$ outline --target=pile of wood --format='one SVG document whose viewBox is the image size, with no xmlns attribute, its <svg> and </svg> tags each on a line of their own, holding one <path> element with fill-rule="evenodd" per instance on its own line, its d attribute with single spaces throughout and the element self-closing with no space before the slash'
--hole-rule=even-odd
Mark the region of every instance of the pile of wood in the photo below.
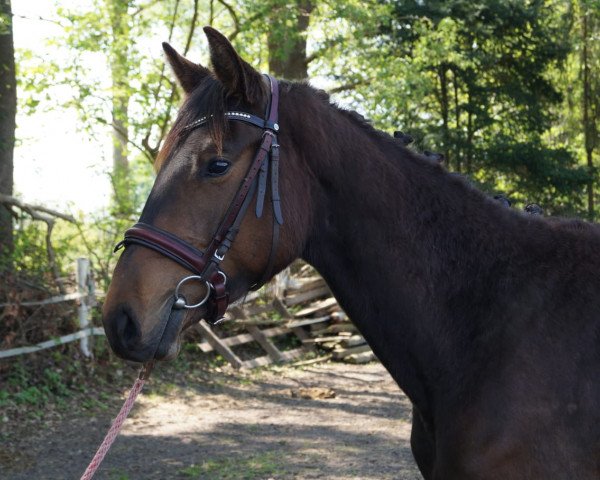
<svg viewBox="0 0 600 480">
<path fill-rule="evenodd" d="M 294 312 L 293 326 L 309 327 L 309 337 L 302 340 L 304 344 L 314 345 L 330 353 L 332 359 L 352 363 L 365 363 L 375 360 L 375 356 L 363 337 L 357 331 L 332 295 L 329 288 L 321 277 L 314 276 L 307 278 L 300 278 L 292 290 L 288 291 L 283 301 L 288 309 Z"/>
<path fill-rule="evenodd" d="M 227 321 L 223 327 L 212 327 L 202 320 L 196 328 L 204 339 L 197 345 L 202 352 L 218 351 L 234 368 L 252 368 L 276 362 L 288 362 L 307 352 L 317 353 L 317 358 L 308 362 L 330 359 L 354 363 L 365 363 L 376 359 L 371 350 L 338 304 L 324 280 L 305 264 L 295 276 L 287 278 L 285 287 L 277 286 L 276 292 L 251 293 L 242 305 L 234 306 L 227 312 Z M 301 342 L 301 347 L 283 351 L 276 346 L 276 336 L 294 335 Z M 232 349 L 251 343 L 258 344 L 262 353 L 257 357 L 244 359 Z M 250 352 L 247 347 L 244 352 Z"/>
<path fill-rule="evenodd" d="M 377 359 L 361 334 L 350 332 L 339 332 L 335 335 L 331 335 L 325 328 L 324 335 L 311 339 L 315 343 L 319 344 L 320 348 L 331 351 L 331 358 L 335 360 L 358 364 L 366 363 Z M 338 325 L 331 325 L 332 328 Z"/>
</svg>

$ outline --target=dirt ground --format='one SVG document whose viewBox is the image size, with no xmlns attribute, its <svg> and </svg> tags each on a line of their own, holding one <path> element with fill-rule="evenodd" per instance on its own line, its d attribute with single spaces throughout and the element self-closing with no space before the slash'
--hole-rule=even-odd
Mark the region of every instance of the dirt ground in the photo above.
<svg viewBox="0 0 600 480">
<path fill-rule="evenodd" d="M 301 367 L 277 367 L 242 373 L 224 367 L 196 375 L 192 381 L 160 365 L 139 399 L 120 436 L 112 448 L 95 478 L 117 480 L 142 479 L 336 479 L 421 479 L 409 449 L 410 421 L 410 404 L 381 365 L 376 363 L 361 366 L 336 363 L 324 363 Z M 63 415 L 46 421 L 42 429 L 25 426 L 11 433 L 8 443 L 0 449 L 0 479 L 78 479 L 101 441 L 112 419 L 117 413 L 131 375 L 126 374 L 119 391 L 104 409 Z"/>
</svg>

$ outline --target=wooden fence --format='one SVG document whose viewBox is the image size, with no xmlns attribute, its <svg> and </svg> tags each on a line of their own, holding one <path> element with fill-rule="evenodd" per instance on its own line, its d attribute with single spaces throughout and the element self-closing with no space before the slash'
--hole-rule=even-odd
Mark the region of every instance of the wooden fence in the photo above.
<svg viewBox="0 0 600 480">
<path fill-rule="evenodd" d="M 77 292 L 60 295 L 41 300 L 20 302 L 19 305 L 26 306 L 41 306 L 65 302 L 78 301 L 78 316 L 80 331 L 33 345 L 0 351 L 0 359 L 31 353 L 79 340 L 82 354 L 87 357 L 91 357 L 91 352 L 89 344 L 89 337 L 95 335 L 104 335 L 104 329 L 91 326 L 91 310 L 96 304 L 96 298 L 95 287 L 89 259 L 85 258 L 78 258 L 76 265 L 76 276 Z M 0 307 L 6 307 L 11 304 L 3 303 Z"/>
<path fill-rule="evenodd" d="M 239 333 L 226 337 L 227 329 L 213 328 L 203 320 L 196 326 L 203 340 L 196 345 L 204 353 L 215 351 L 221 355 L 235 368 L 252 368 L 269 364 L 293 361 L 304 353 L 316 351 L 315 346 L 319 345 L 321 349 L 332 351 L 321 359 L 330 358 L 358 363 L 375 359 L 370 349 L 340 308 L 323 279 L 317 276 L 296 279 L 292 287 L 286 289 L 282 296 L 271 295 L 270 301 L 265 301 L 266 295 L 254 292 L 248 296 L 244 304 L 231 307 L 227 312 L 228 324 L 234 326 Z M 88 337 L 104 334 L 104 329 L 91 326 L 91 310 L 96 304 L 96 294 L 89 260 L 81 257 L 76 264 L 77 292 L 52 297 L 43 300 L 20 303 L 26 306 L 45 305 L 69 301 L 78 301 L 79 331 L 35 345 L 0 351 L 0 359 L 38 351 L 78 340 L 82 354 L 88 358 L 92 355 Z M 251 343 L 257 344 L 264 353 L 254 358 L 244 358 L 233 350 Z M 295 336 L 299 341 L 299 347 L 283 350 L 277 347 L 274 339 L 283 336 Z"/>
</svg>

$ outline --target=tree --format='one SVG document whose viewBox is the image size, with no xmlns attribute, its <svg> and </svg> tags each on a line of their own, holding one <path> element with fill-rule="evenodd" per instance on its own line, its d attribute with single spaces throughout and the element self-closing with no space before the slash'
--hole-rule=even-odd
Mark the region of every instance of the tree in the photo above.
<svg viewBox="0 0 600 480">
<path fill-rule="evenodd" d="M 564 3 L 563 12 L 570 20 L 569 34 L 565 36 L 571 48 L 565 64 L 550 71 L 550 79 L 562 95 L 562 102 L 552 108 L 553 125 L 545 135 L 546 143 L 571 150 L 579 165 L 579 171 L 586 171 L 585 188 L 580 203 L 579 211 L 591 220 L 597 218 L 598 197 L 596 192 L 597 184 L 597 172 L 594 158 L 600 142 L 599 134 L 600 128 L 600 45 L 597 40 L 600 36 L 600 4 L 594 1 L 575 0 Z"/>
<path fill-rule="evenodd" d="M 189 52 L 196 26 L 207 21 L 199 15 L 204 12 L 205 0 L 170 0 L 162 2 L 135 0 L 92 0 L 93 9 L 57 7 L 57 15 L 64 32 L 51 40 L 70 61 L 49 61 L 30 52 L 24 55 L 23 67 L 31 81 L 27 82 L 25 105 L 30 105 L 29 114 L 40 108 L 73 108 L 80 114 L 79 128 L 103 143 L 108 129 L 112 138 L 112 165 L 109 171 L 113 187 L 112 213 L 118 217 L 131 220 L 138 210 L 147 193 L 152 174 L 152 165 L 169 126 L 179 100 L 179 93 L 165 68 L 159 41 L 168 40 L 185 45 L 184 52 Z M 65 95 L 57 95 L 61 100 L 55 103 L 52 90 L 73 92 L 71 97 L 64 100 Z M 155 48 L 148 52 L 148 45 Z"/>
<path fill-rule="evenodd" d="M 129 136 L 129 102 L 130 94 L 128 86 L 130 81 L 130 62 L 129 58 L 131 41 L 128 10 L 129 0 L 104 0 L 104 7 L 107 11 L 110 28 L 110 40 L 107 51 L 111 70 L 111 121 L 113 145 L 113 161 L 112 174 L 114 190 L 117 205 L 128 207 L 131 203 L 129 196 L 131 189 L 128 181 L 129 177 L 128 146 Z"/>
<path fill-rule="evenodd" d="M 13 195 L 13 154 L 15 139 L 16 97 L 16 77 L 14 55 L 14 47 L 12 29 L 12 14 L 10 0 L 0 0 L 0 68 L 1 72 L 0 83 L 0 193 L 6 195 Z M 4 261 L 9 261 L 13 246 L 12 216 L 8 208 L 0 206 L 0 258 Z M 0 264 L 0 269 L 7 266 Z"/>
<path fill-rule="evenodd" d="M 271 12 L 268 34 L 269 70 L 273 75 L 293 80 L 303 80 L 308 78 L 307 38 L 310 16 L 314 6 L 312 0 L 296 0 L 292 3 L 288 2 L 281 2 Z"/>
<path fill-rule="evenodd" d="M 593 157 L 596 151 L 593 122 L 597 117 L 597 33 L 597 2 L 590 0 L 527 0 L 520 2 L 445 0 L 379 0 L 367 3 L 357 0 L 266 0 L 262 3 L 249 0 L 93 0 L 94 10 L 58 10 L 65 28 L 65 37 L 56 43 L 74 56 L 71 63 L 54 66 L 44 63 L 35 80 L 27 83 L 46 93 L 50 84 L 66 84 L 77 92 L 70 103 L 81 112 L 82 126 L 97 134 L 100 125 L 110 128 L 114 137 L 113 176 L 119 212 L 126 216 L 135 212 L 146 191 L 130 180 L 138 172 L 150 179 L 150 168 L 139 169 L 139 159 L 154 160 L 174 115 L 179 98 L 158 48 L 159 38 L 180 46 L 192 60 L 206 62 L 203 42 L 197 40 L 196 26 L 208 23 L 223 31 L 246 57 L 277 76 L 294 80 L 318 76 L 340 100 L 372 118 L 378 127 L 389 130 L 404 128 L 417 137 L 417 147 L 444 151 L 448 168 L 465 173 L 489 190 L 502 190 L 522 201 L 545 201 L 548 212 L 576 213 L 582 210 L 586 184 L 589 212 L 594 203 Z M 555 141 L 555 129 L 562 124 L 572 132 L 574 119 L 578 117 L 577 136 L 586 122 L 587 150 L 580 151 L 567 141 Z M 565 88 L 559 76 L 566 72 L 565 61 L 582 74 L 574 82 L 588 85 L 588 94 Z M 89 75 L 90 54 L 96 66 L 104 62 L 103 75 Z M 583 32 L 579 4 L 588 6 L 587 33 Z M 578 106 L 570 111 L 564 111 L 562 98 Z M 150 53 L 146 48 L 151 37 L 158 47 Z M 579 45 L 577 62 L 573 62 L 572 51 Z M 119 177 L 128 180 L 120 187 Z"/>
<path fill-rule="evenodd" d="M 401 0 L 396 2 L 381 2 L 390 12 L 379 17 L 379 25 L 368 36 L 370 42 L 362 41 L 368 47 L 355 53 L 362 61 L 346 62 L 345 74 L 352 78 L 356 70 L 370 76 L 350 94 L 369 111 L 378 125 L 388 129 L 401 127 L 416 136 L 418 147 L 444 151 L 448 168 L 467 174 L 487 190 L 503 190 L 519 201 L 546 201 L 547 211 L 555 213 L 578 213 L 581 208 L 582 191 L 589 177 L 587 172 L 578 166 L 578 159 L 572 149 L 546 142 L 545 135 L 555 121 L 553 109 L 561 104 L 561 86 L 550 80 L 551 72 L 562 69 L 572 47 L 568 40 L 573 16 L 566 0 L 531 0 L 520 2 L 445 0 Z M 520 158 L 524 153 L 531 157 Z"/>
</svg>

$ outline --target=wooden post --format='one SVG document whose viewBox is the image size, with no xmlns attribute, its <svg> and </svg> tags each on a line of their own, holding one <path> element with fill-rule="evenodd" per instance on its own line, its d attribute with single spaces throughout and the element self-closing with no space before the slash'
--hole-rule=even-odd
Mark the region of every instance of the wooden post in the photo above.
<svg viewBox="0 0 600 480">
<path fill-rule="evenodd" d="M 211 346 L 229 362 L 234 368 L 239 369 L 244 367 L 244 362 L 236 356 L 234 352 L 220 339 L 213 333 L 209 325 L 205 320 L 201 320 L 197 325 L 198 329 Z"/>
<path fill-rule="evenodd" d="M 284 360 L 281 350 L 280 352 L 274 344 L 274 343 L 269 340 L 259 328 L 255 325 L 247 325 L 246 328 L 247 330 L 254 339 L 267 353 L 271 357 L 273 361 L 280 362 Z"/>
<path fill-rule="evenodd" d="M 263 332 L 255 325 L 247 324 L 246 329 L 253 338 L 267 353 L 272 360 L 276 362 L 279 362 L 284 360 L 282 353 L 277 348 Z M 244 320 L 248 319 L 243 309 L 240 309 L 239 318 Z"/>
<path fill-rule="evenodd" d="M 83 330 L 89 327 L 90 323 L 89 308 L 88 306 L 89 300 L 88 296 L 90 292 L 89 284 L 90 270 L 90 261 L 86 258 L 77 258 L 77 283 L 78 293 L 83 296 L 79 297 L 78 315 L 80 328 Z M 80 348 L 83 355 L 89 359 L 92 355 L 89 343 L 89 337 L 86 336 L 80 340 Z"/>
<path fill-rule="evenodd" d="M 313 352 L 315 349 L 314 345 L 309 343 L 305 343 L 304 341 L 309 339 L 309 336 L 302 326 L 294 326 L 290 328 L 294 333 L 302 342 L 302 347 L 305 351 L 309 352 Z M 282 300 L 277 297 L 276 296 L 272 302 L 273 307 L 282 317 L 289 322 L 293 320 L 293 317 L 287 309 Z"/>
</svg>

